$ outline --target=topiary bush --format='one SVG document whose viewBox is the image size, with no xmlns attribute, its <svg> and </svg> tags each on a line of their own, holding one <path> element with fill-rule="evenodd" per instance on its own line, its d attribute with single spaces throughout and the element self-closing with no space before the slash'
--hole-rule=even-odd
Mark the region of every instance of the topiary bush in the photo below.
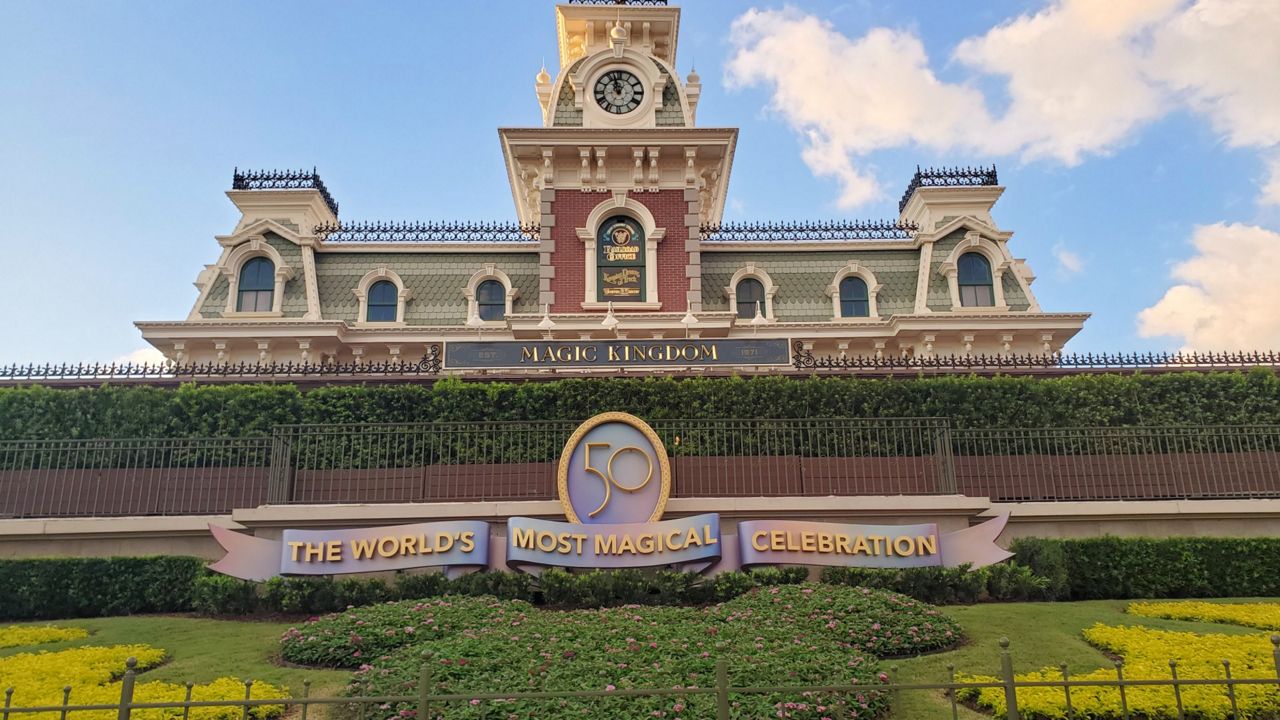
<svg viewBox="0 0 1280 720">
<path fill-rule="evenodd" d="M 442 693 L 547 690 L 624 690 L 634 688 L 706 687 L 713 684 L 716 660 L 727 662 L 730 682 L 740 685 L 859 684 L 868 688 L 856 693 L 817 693 L 801 698 L 768 693 L 734 696 L 736 717 L 773 717 L 784 710 L 790 718 L 875 717 L 887 710 L 889 697 L 874 688 L 882 679 L 878 657 L 914 654 L 952 645 L 961 638 L 958 626 L 938 610 L 913 599 L 877 590 L 807 584 L 762 587 L 728 602 L 704 608 L 642 607 L 565 611 L 539 609 L 521 601 L 450 597 L 421 602 L 392 603 L 347 611 L 290 629 L 282 638 L 282 655 L 288 662 L 357 669 L 347 692 L 354 696 L 382 696 L 416 693 L 424 661 L 429 663 L 430 690 Z M 698 696 L 597 698 L 590 700 L 463 702 L 450 706 L 449 717 L 469 718 L 492 717 L 714 717 L 714 697 Z M 392 704 L 381 708 L 386 718 L 415 709 Z"/>
</svg>

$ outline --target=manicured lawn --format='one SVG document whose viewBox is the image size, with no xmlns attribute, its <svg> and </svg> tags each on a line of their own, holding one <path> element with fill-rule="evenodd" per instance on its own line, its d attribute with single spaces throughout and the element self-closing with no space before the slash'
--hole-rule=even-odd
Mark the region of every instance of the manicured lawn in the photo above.
<svg viewBox="0 0 1280 720">
<path fill-rule="evenodd" d="M 174 616 L 133 616 L 30 623 L 38 625 L 73 626 L 88 629 L 91 636 L 79 640 L 45 645 L 0 649 L 0 657 L 26 652 L 63 649 L 87 645 L 110 645 L 143 643 L 166 650 L 171 658 L 167 663 L 142 675 L 149 680 L 207 682 L 223 676 L 260 680 L 288 687 L 292 693 L 301 693 L 303 679 L 311 679 L 311 695 L 338 693 L 350 678 L 350 672 L 287 667 L 280 664 L 279 637 L 293 624 L 278 622 L 243 622 Z"/>
<path fill-rule="evenodd" d="M 885 665 L 895 667 L 898 682 L 946 682 L 950 664 L 958 671 L 994 675 L 999 673 L 999 637 L 1009 637 L 1016 671 L 1024 672 L 1067 662 L 1073 674 L 1110 666 L 1104 655 L 1084 642 L 1080 632 L 1094 624 L 1137 625 L 1163 629 L 1228 634 L 1252 634 L 1258 630 L 1227 625 L 1141 617 L 1123 613 L 1129 601 L 1094 601 L 1071 603 L 1017 603 L 943 607 L 943 611 L 961 624 L 968 640 L 955 650 L 915 658 L 885 661 Z M 350 671 L 284 667 L 280 662 L 280 635 L 294 623 L 274 622 L 243 622 L 172 616 L 138 616 L 34 623 L 83 627 L 93 633 L 85 639 L 34 647 L 0 649 L 0 657 L 22 652 L 90 645 L 145 643 L 168 650 L 171 661 L 145 674 L 146 679 L 203 682 L 230 675 L 288 686 L 295 693 L 300 691 L 303 679 L 311 679 L 313 695 L 335 695 L 351 677 Z M 927 720 L 951 718 L 949 703 L 939 691 L 902 693 L 894 702 L 894 720 Z M 958 716 L 971 720 L 990 717 L 961 708 Z M 1259 600 L 1237 599 L 1210 602 L 1242 602 Z M 1277 598 L 1263 598 L 1264 602 L 1277 602 Z"/>
<path fill-rule="evenodd" d="M 967 636 L 966 644 L 956 650 L 916 658 L 885 662 L 898 668 L 897 681 L 905 683 L 948 682 L 947 665 L 954 665 L 957 671 L 998 676 L 1000 667 L 999 638 L 1009 637 L 1015 672 L 1025 672 L 1066 663 L 1072 673 L 1110 667 L 1111 663 L 1102 653 L 1087 644 L 1081 636 L 1083 630 L 1099 622 L 1110 625 L 1144 626 L 1163 629 L 1224 634 L 1256 634 L 1258 630 L 1227 625 L 1159 619 L 1125 614 L 1128 601 L 1114 600 L 1065 603 L 1023 603 L 946 606 L 941 609 L 960 623 Z M 927 720 L 951 718 L 950 703 L 940 692 L 903 692 L 894 702 L 894 720 Z M 990 717 L 961 707 L 959 717 L 971 720 Z M 1247 602 L 1243 598 L 1208 602 Z M 1264 602 L 1276 602 L 1276 598 L 1263 598 Z"/>
</svg>

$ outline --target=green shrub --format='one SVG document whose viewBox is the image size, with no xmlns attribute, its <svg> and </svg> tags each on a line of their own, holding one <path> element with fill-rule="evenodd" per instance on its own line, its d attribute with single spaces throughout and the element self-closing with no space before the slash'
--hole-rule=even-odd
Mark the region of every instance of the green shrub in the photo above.
<svg viewBox="0 0 1280 720">
<path fill-rule="evenodd" d="M 450 587 L 450 581 L 444 573 L 438 572 L 425 572 L 423 573 L 401 573 L 396 576 L 394 587 L 394 596 L 399 599 L 410 600 L 438 597 L 447 593 Z"/>
<path fill-rule="evenodd" d="M 166 612 L 185 612 L 192 609 L 192 590 L 196 579 L 205 573 L 204 561 L 195 557 L 160 556 L 154 557 L 28 559 L 0 560 L 0 620 L 67 618 Z"/>
<path fill-rule="evenodd" d="M 822 569 L 821 578 L 825 583 L 891 590 L 928 603 L 941 604 L 973 603 L 979 600 L 986 589 L 986 570 L 971 571 L 966 565 L 957 568 L 929 567 L 898 569 L 886 569 L 847 567 L 829 567 Z"/>
<path fill-rule="evenodd" d="M 259 610 L 261 604 L 258 595 L 258 584 L 219 574 L 209 574 L 195 579 L 192 590 L 192 609 L 198 613 L 214 616 L 241 616 L 253 614 Z"/>
<path fill-rule="evenodd" d="M 262 435 L 276 423 L 340 423 L 514 420 L 582 420 L 604 410 L 625 410 L 652 421 L 663 418 L 949 417 L 957 427 L 1053 427 L 1214 424 L 1280 424 L 1280 380 L 1270 370 L 1248 372 L 1081 375 L 1054 378 L 946 376 L 901 378 L 890 381 L 858 377 L 646 378 L 642 379 L 586 378 L 524 383 L 468 383 L 446 378 L 431 384 L 329 385 L 305 392 L 288 384 L 220 385 L 185 384 L 177 388 L 105 385 L 87 389 L 53 389 L 37 386 L 0 388 L 0 439 L 52 439 L 106 437 L 185 437 Z"/>
<path fill-rule="evenodd" d="M 1015 556 L 1014 561 L 1029 568 L 1033 574 L 1046 579 L 1045 599 L 1066 599 L 1070 593 L 1070 583 L 1064 546 L 1060 541 L 1040 538 L 1016 538 L 1010 545 L 1010 550 Z"/>
<path fill-rule="evenodd" d="M 791 684 L 859 685 L 859 692 L 814 692 L 786 715 L 793 718 L 883 717 L 890 697 L 875 687 L 881 683 L 879 656 L 910 655 L 951 646 L 960 639 L 959 626 L 936 609 L 903 596 L 868 590 L 807 584 L 765 587 L 711 608 L 637 607 L 551 613 L 518 601 L 452 597 L 379 605 L 339 613 L 289 629 L 281 638 L 282 657 L 289 662 L 354 669 L 349 695 L 393 696 L 418 686 L 427 652 L 432 690 L 463 693 L 468 689 L 624 691 L 636 687 L 705 687 L 714 681 L 716 661 L 725 660 L 730 681 L 737 685 L 764 686 L 786 677 Z M 522 700 L 454 706 L 466 717 L 714 717 L 715 701 L 713 696 L 631 697 L 622 692 L 588 699 Z M 764 692 L 733 698 L 735 718 L 774 717 L 783 702 L 796 703 L 798 698 Z M 380 709 L 389 717 L 412 715 L 413 703 L 390 703 Z"/>
<path fill-rule="evenodd" d="M 1167 598 L 1274 596 L 1280 593 L 1280 538 L 1126 538 L 1105 536 L 1094 538 L 1059 540 L 1019 540 L 1012 544 L 1016 561 L 1031 568 L 1034 573 L 1049 580 L 1047 591 L 1055 599 L 1083 600 L 1091 599 Z"/>
<path fill-rule="evenodd" d="M 1030 567 L 1011 561 L 997 564 L 984 569 L 986 578 L 986 590 L 990 600 L 1018 602 L 1049 599 L 1051 582 L 1049 578 L 1036 575 Z"/>
</svg>

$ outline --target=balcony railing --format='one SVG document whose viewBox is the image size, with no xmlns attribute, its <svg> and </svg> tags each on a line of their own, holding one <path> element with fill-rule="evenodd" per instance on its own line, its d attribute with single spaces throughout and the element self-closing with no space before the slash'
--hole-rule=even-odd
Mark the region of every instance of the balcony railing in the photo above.
<svg viewBox="0 0 1280 720">
<path fill-rule="evenodd" d="M 1280 426 L 957 429 L 941 418 L 827 419 L 664 419 L 651 422 L 671 457 L 673 497 L 756 497 L 962 494 L 1000 502 L 1258 498 L 1280 497 Z M 576 421 L 512 422 L 383 425 L 292 425 L 275 427 L 270 437 L 29 441 L 0 441 L 0 517 L 110 516 L 219 514 L 263 504 L 377 503 L 554 499 L 556 464 Z"/>
</svg>

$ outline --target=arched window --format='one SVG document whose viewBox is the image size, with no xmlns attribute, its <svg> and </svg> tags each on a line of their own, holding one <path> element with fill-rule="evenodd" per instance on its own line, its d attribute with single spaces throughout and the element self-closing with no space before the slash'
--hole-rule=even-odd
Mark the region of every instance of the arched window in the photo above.
<svg viewBox="0 0 1280 720">
<path fill-rule="evenodd" d="M 275 265 L 270 259 L 263 257 L 256 257 L 245 262 L 240 271 L 236 311 L 241 312 L 272 312 L 275 281 Z"/>
<path fill-rule="evenodd" d="M 477 311 L 480 319 L 487 321 L 500 320 L 504 319 L 506 308 L 506 289 L 500 280 L 490 279 L 480 283 L 476 290 Z"/>
<path fill-rule="evenodd" d="M 369 288 L 367 301 L 366 322 L 396 322 L 398 312 L 398 288 L 392 281 L 383 280 L 375 283 Z"/>
<path fill-rule="evenodd" d="M 736 287 L 736 305 L 737 317 L 743 319 L 751 319 L 755 317 L 758 309 L 761 315 L 765 315 L 765 298 L 764 287 L 760 280 L 753 278 L 743 278 Z"/>
<path fill-rule="evenodd" d="M 962 307 L 994 307 L 994 293 L 990 263 L 983 254 L 971 252 L 960 256 L 957 264 L 959 292 Z"/>
<path fill-rule="evenodd" d="M 868 288 L 866 282 L 861 277 L 849 276 L 841 280 L 839 285 L 840 313 L 841 317 L 868 317 L 870 313 L 870 308 Z"/>
</svg>

